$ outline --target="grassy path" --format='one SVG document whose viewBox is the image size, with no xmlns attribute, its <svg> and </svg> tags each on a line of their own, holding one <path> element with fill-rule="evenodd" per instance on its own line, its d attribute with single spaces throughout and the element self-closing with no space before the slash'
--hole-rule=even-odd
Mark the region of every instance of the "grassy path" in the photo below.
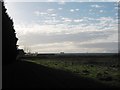
<svg viewBox="0 0 120 90">
<path fill-rule="evenodd" d="M 3 89 L 6 88 L 110 88 L 111 86 L 104 85 L 98 82 L 91 79 L 85 78 L 80 77 L 73 74 L 69 72 L 55 69 L 50 68 L 40 65 L 31 62 L 23 61 L 18 61 L 14 63 L 6 66 L 3 66 Z"/>
</svg>

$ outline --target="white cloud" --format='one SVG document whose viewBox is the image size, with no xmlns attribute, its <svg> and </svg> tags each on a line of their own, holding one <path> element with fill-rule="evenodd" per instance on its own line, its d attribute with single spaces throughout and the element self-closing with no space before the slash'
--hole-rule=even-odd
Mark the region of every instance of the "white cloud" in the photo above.
<svg viewBox="0 0 120 90">
<path fill-rule="evenodd" d="M 76 53 L 81 53 L 79 52 L 85 53 L 89 52 L 90 53 L 97 53 L 104 52 L 102 53 L 107 52 L 105 53 L 109 52 L 107 53 L 112 52 L 117 52 L 118 48 L 117 47 L 117 43 L 112 42 L 108 43 L 107 42 L 103 43 L 94 43 L 96 42 L 92 43 L 88 43 L 84 44 L 72 42 L 60 42 L 56 43 L 53 43 L 39 44 L 34 45 L 29 48 L 33 51 L 32 52 L 48 53 L 57 53 L 55 52 L 60 53 L 61 51 L 67 53 L 73 52 Z M 21 46 L 24 47 L 24 46 L 25 45 Z"/>
<path fill-rule="evenodd" d="M 74 22 L 78 23 L 84 21 L 81 19 L 82 20 L 79 19 L 75 19 Z"/>
<path fill-rule="evenodd" d="M 105 11 L 101 10 L 98 12 L 102 13 Z"/>
<path fill-rule="evenodd" d="M 70 12 L 74 12 L 74 9 L 70 9 Z"/>
<path fill-rule="evenodd" d="M 47 15 L 49 13 L 45 12 L 36 11 L 33 13 L 37 16 L 43 15 Z"/>
<path fill-rule="evenodd" d="M 53 9 L 48 9 L 47 12 L 53 12 L 55 10 Z"/>
<path fill-rule="evenodd" d="M 115 13 L 116 16 L 118 16 L 118 13 Z"/>
<path fill-rule="evenodd" d="M 39 16 L 40 14 L 40 12 L 38 11 L 33 12 L 35 13 L 35 15 Z"/>
<path fill-rule="evenodd" d="M 62 10 L 64 8 L 58 8 L 58 10 Z"/>
<path fill-rule="evenodd" d="M 23 34 L 31 32 L 34 33 L 39 33 L 43 34 L 47 33 L 60 34 L 60 32 L 64 32 L 63 31 L 67 33 L 71 33 L 72 35 L 72 33 L 87 32 L 93 32 L 93 31 L 97 32 L 101 31 L 105 32 L 106 31 L 108 32 L 113 31 L 117 31 L 117 20 L 112 19 L 114 18 L 108 17 L 102 17 L 98 19 L 88 18 L 87 17 L 82 19 L 75 19 L 73 20 L 69 18 L 65 18 L 64 17 L 60 18 L 63 20 L 46 20 L 42 23 L 46 23 L 45 25 L 37 24 L 36 23 L 32 24 L 25 25 L 23 24 L 19 26 L 20 25 L 15 25 L 16 30 L 21 32 L 23 32 Z M 86 20 L 84 21 L 93 20 L 100 21 L 94 24 L 89 24 L 88 22 L 88 25 L 85 21 L 85 23 L 82 21 Z M 79 22 L 83 22 L 76 25 L 68 25 L 70 24 L 67 24 L 72 22 L 76 22 L 75 23 Z M 52 23 L 62 23 L 60 24 L 54 24 L 56 25 L 53 24 L 52 26 Z M 56 16 L 54 13 L 53 16 Z M 69 30 L 71 29 L 72 31 Z M 69 22 L 67 23 L 65 22 Z"/>
<path fill-rule="evenodd" d="M 99 8 L 104 7 L 99 5 L 95 4 L 97 5 L 91 5 L 92 8 Z"/>
<path fill-rule="evenodd" d="M 113 8 L 117 10 L 118 10 L 118 7 Z"/>
<path fill-rule="evenodd" d="M 54 2 L 56 0 L 48 0 L 48 2 Z"/>
<path fill-rule="evenodd" d="M 89 9 L 89 12 L 92 12 L 93 10 L 94 9 Z"/>
<path fill-rule="evenodd" d="M 62 0 L 58 2 L 58 4 L 63 5 L 65 5 L 67 3 L 63 0 Z"/>
<path fill-rule="evenodd" d="M 116 19 L 114 19 L 110 17 L 102 17 L 98 19 L 97 20 L 101 23 L 98 23 L 102 26 L 100 27 L 106 27 L 110 28 L 115 27 L 117 28 L 117 24 L 118 20 Z"/>
<path fill-rule="evenodd" d="M 62 17 L 61 20 L 62 18 L 63 22 L 71 22 L 73 21 L 69 18 L 66 18 Z"/>
<path fill-rule="evenodd" d="M 40 15 L 47 15 L 49 13 L 44 12 L 40 12 Z"/>
<path fill-rule="evenodd" d="M 52 17 L 56 17 L 58 15 L 56 14 L 51 14 Z"/>
<path fill-rule="evenodd" d="M 39 16 L 42 15 L 40 16 L 48 15 L 46 18 L 49 16 L 56 16 L 57 14 L 53 12 L 56 10 L 52 9 L 46 9 L 48 10 L 44 12 L 40 11 L 36 11 L 33 13 L 37 16 Z"/>
<path fill-rule="evenodd" d="M 79 11 L 79 9 L 74 9 L 77 11 Z"/>
<path fill-rule="evenodd" d="M 67 53 L 71 52 L 78 53 L 82 52 L 83 53 L 89 52 L 90 53 L 95 52 L 93 53 L 100 51 L 98 52 L 103 52 L 104 49 L 98 48 L 90 48 L 92 49 L 82 46 L 81 44 L 78 48 L 78 45 L 76 45 L 81 43 L 77 43 L 77 44 L 73 42 L 65 42 L 59 43 L 61 42 L 57 43 L 53 43 L 43 44 L 38 44 L 31 47 L 31 50 L 34 50 L 31 52 L 35 52 L 48 53 L 57 53 L 55 52 L 60 53 L 61 51 Z"/>
<path fill-rule="evenodd" d="M 102 46 L 100 47 L 95 47 L 91 49 L 90 48 L 89 46 L 93 44 L 95 45 L 95 43 L 116 42 L 118 41 L 117 20 L 114 19 L 110 17 L 102 17 L 97 19 L 86 17 L 85 17 L 81 19 L 75 19 L 73 20 L 69 18 L 62 17 L 62 21 L 60 20 L 52 21 L 54 20 L 47 20 L 43 21 L 46 23 L 45 25 L 41 25 L 36 23 L 26 25 L 23 24 L 19 25 L 15 25 L 16 32 L 19 33 L 18 37 L 21 41 L 19 43 L 20 45 L 24 45 L 26 43 L 32 45 L 32 49 L 35 51 L 44 52 L 58 52 L 62 51 L 69 52 L 83 52 L 82 50 L 84 50 L 84 52 L 97 52 L 97 51 L 102 52 L 109 51 L 113 52 L 114 51 L 109 48 L 102 48 Z M 76 22 L 75 23 L 79 22 L 83 22 L 81 23 L 74 25 L 67 24 L 72 22 Z M 95 24 L 90 23 L 87 23 L 88 20 L 97 21 Z M 50 23 L 56 23 L 58 22 L 62 24 L 57 24 L 53 25 Z M 111 48 L 115 50 L 117 48 Z M 84 20 L 85 21 L 87 22 L 84 23 Z M 79 45 L 80 47 L 77 46 Z M 104 47 L 104 44 L 103 45 Z"/>
<path fill-rule="evenodd" d="M 31 45 L 33 50 L 35 51 L 46 52 L 58 52 L 62 51 L 69 52 L 88 52 L 86 51 L 93 52 L 97 52 L 97 51 L 101 52 L 110 50 L 112 49 L 108 48 L 96 47 L 95 46 L 95 45 L 102 44 L 103 46 L 107 44 L 103 44 L 101 43 L 105 42 L 109 43 L 107 45 L 111 43 L 109 42 L 117 42 L 118 40 L 118 34 L 117 29 L 118 31 L 117 24 L 117 20 L 111 17 L 109 17 L 93 18 L 86 17 L 73 19 L 64 17 L 59 17 L 59 15 L 54 12 L 56 10 L 51 8 L 49 9 L 41 12 L 39 11 L 35 11 L 34 14 L 38 16 L 42 15 L 41 16 L 41 18 L 38 19 L 40 19 L 42 18 L 43 20 L 39 20 L 40 21 L 38 24 L 37 20 L 33 23 L 29 22 L 28 24 L 24 24 L 24 22 L 21 23 L 23 24 L 18 23 L 18 25 L 15 25 L 15 29 L 18 34 L 17 33 L 19 40 L 19 44 L 22 45 L 26 44 Z M 73 12 L 79 11 L 79 9 L 74 9 L 71 7 L 70 11 Z M 98 8 L 102 7 L 103 6 L 95 5 L 91 7 L 93 7 Z M 94 46 L 91 50 L 89 47 L 91 46 L 94 45 Z M 62 10 L 62 8 L 57 8 L 58 10 Z M 117 48 L 115 47 L 111 48 L 114 50 Z M 90 11 L 94 10 L 94 8 L 92 8 Z M 102 12 L 104 11 L 100 10 L 98 11 Z M 42 17 L 43 16 L 45 16 L 44 19 Z"/>
<path fill-rule="evenodd" d="M 40 52 L 58 52 L 58 53 L 62 51 L 69 52 L 72 50 L 72 51 L 76 49 L 75 48 L 74 44 L 71 43 L 73 42 L 63 42 L 61 43 L 53 43 L 43 44 L 39 44 L 32 47 L 33 49 L 34 50 Z M 36 47 L 37 47 L 37 48 L 36 49 Z M 38 49 L 39 48 L 41 49 Z"/>
</svg>

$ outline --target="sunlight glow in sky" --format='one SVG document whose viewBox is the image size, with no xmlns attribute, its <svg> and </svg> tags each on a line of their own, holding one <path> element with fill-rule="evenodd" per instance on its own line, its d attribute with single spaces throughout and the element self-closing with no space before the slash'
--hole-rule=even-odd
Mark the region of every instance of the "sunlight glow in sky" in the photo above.
<svg viewBox="0 0 120 90">
<path fill-rule="evenodd" d="M 18 45 L 19 44 L 22 49 L 26 46 L 30 47 L 32 53 L 33 52 L 37 52 L 44 53 L 49 52 L 53 53 L 55 52 L 59 53 L 59 52 L 63 51 L 66 53 L 87 53 L 85 52 L 92 53 L 103 53 L 110 52 L 108 53 L 118 52 L 118 7 L 116 2 L 66 2 L 62 3 L 56 2 L 7 2 L 6 5 L 7 11 L 13 20 L 14 22 L 14 27 L 16 31 L 16 32 L 19 39 Z"/>
</svg>

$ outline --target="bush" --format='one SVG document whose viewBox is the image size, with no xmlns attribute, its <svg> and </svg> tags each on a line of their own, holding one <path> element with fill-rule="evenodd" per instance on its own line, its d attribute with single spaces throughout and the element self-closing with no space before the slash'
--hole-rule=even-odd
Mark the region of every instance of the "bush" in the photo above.
<svg viewBox="0 0 120 90">
<path fill-rule="evenodd" d="M 82 71 L 84 75 L 89 75 L 91 73 L 87 70 L 82 70 Z"/>
<path fill-rule="evenodd" d="M 113 78 L 111 76 L 100 73 L 97 73 L 96 77 L 100 80 L 107 81 L 112 81 Z"/>
</svg>

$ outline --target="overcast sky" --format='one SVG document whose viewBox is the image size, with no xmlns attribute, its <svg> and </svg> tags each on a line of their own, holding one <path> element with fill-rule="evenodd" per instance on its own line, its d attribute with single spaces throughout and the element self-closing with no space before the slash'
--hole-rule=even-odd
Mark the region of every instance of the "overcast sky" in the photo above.
<svg viewBox="0 0 120 90">
<path fill-rule="evenodd" d="M 61 2 L 63 3 L 55 2 L 8 2 L 4 5 L 6 5 L 7 11 L 9 15 L 13 18 L 15 31 L 16 29 L 17 36 L 19 39 L 18 43 L 20 46 L 20 48 L 29 47 L 31 50 L 31 52 L 36 52 L 45 53 L 49 52 L 54 53 L 54 52 L 58 53 L 62 51 L 66 53 L 87 53 L 85 52 L 92 53 L 103 53 L 110 52 L 108 53 L 118 52 L 118 10 L 117 3 L 113 2 Z"/>
</svg>

